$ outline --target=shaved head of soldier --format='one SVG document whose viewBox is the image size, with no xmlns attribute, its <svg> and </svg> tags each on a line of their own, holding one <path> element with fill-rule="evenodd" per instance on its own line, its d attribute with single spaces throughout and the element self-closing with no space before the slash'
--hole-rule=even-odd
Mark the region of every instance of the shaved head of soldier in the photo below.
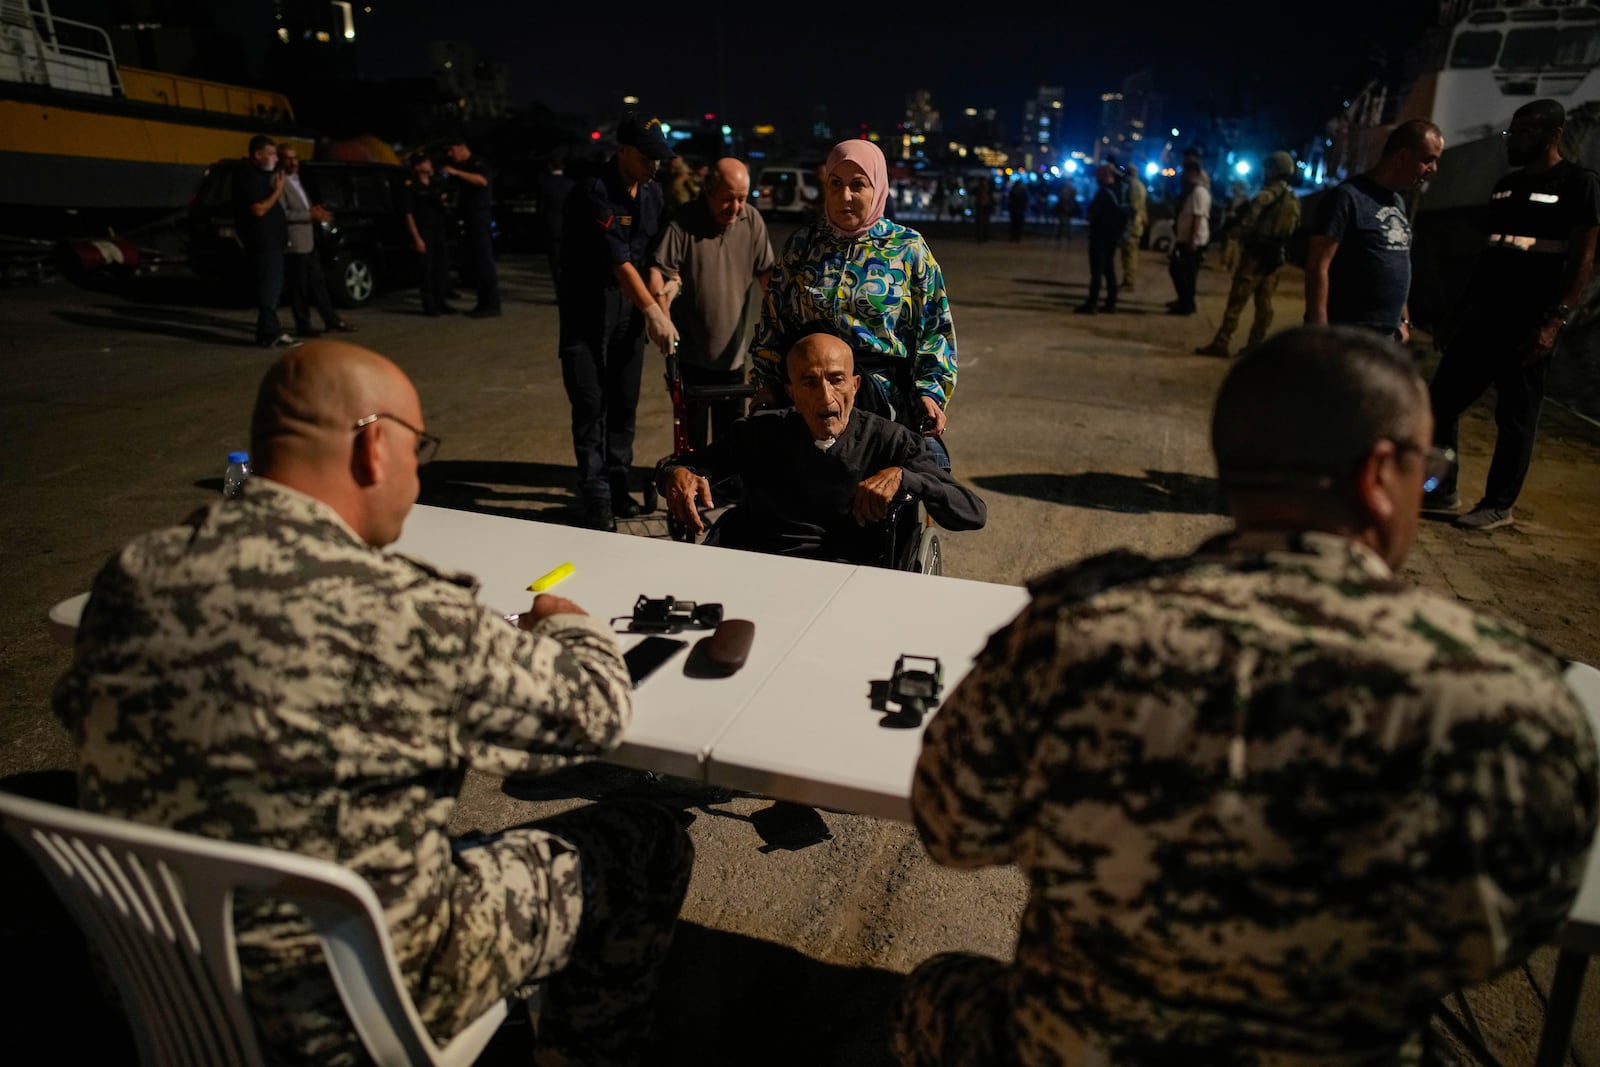
<svg viewBox="0 0 1600 1067">
<path fill-rule="evenodd" d="M 1218 472 L 1240 531 L 1323 530 L 1366 543 L 1394 567 L 1401 563 L 1414 541 L 1430 459 L 1433 425 L 1425 386 L 1408 354 L 1389 340 L 1353 327 L 1304 327 L 1281 333 L 1239 359 L 1222 384 L 1214 409 L 1211 436 Z"/>
<path fill-rule="evenodd" d="M 711 218 L 723 230 L 727 230 L 742 214 L 745 209 L 750 191 L 750 178 L 747 166 L 738 159 L 727 157 L 718 160 L 708 173 L 704 193 Z"/>
<path fill-rule="evenodd" d="M 419 396 L 406 375 L 384 356 L 348 343 L 317 340 L 289 350 L 269 369 L 259 388 L 251 425 L 251 448 L 258 474 L 329 504 L 367 543 L 380 547 L 396 540 L 420 489 L 418 467 L 429 458 L 438 440 L 424 431 Z"/>
</svg>

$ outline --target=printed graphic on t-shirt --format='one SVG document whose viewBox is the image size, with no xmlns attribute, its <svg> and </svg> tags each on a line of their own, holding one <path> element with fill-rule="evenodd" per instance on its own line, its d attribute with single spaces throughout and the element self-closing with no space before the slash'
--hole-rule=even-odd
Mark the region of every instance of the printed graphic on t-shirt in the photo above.
<svg viewBox="0 0 1600 1067">
<path fill-rule="evenodd" d="M 1405 215 L 1402 209 L 1394 206 L 1381 206 L 1375 214 L 1387 250 L 1407 250 L 1410 246 L 1411 232 Z"/>
</svg>

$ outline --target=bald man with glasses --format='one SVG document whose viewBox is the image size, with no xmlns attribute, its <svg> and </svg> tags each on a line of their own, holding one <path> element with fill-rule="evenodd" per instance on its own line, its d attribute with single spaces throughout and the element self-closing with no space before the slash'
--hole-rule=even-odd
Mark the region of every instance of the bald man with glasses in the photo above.
<svg viewBox="0 0 1600 1067">
<path fill-rule="evenodd" d="M 609 628 L 564 599 L 541 594 L 515 625 L 477 601 L 475 582 L 381 550 L 397 538 L 419 491 L 418 469 L 438 451 L 414 387 L 393 362 L 357 346 L 317 340 L 288 352 L 268 372 L 258 392 L 250 437 L 258 468 L 241 492 L 126 546 L 102 569 L 83 615 L 73 664 L 56 686 L 53 708 L 75 738 L 81 806 L 134 821 L 339 861 L 367 880 L 382 903 L 409 991 L 435 1041 L 444 1042 L 494 1003 L 543 983 L 536 1063 L 630 1063 L 648 1030 L 656 980 L 687 884 L 692 850 L 677 820 L 663 808 L 600 803 L 488 837 L 452 838 L 447 826 L 468 769 L 503 776 L 543 773 L 613 749 L 632 716 L 629 674 Z M 365 1060 L 309 931 L 295 915 L 253 900 L 239 911 L 241 955 L 253 1019 L 272 1062 L 345 1063 Z"/>
</svg>

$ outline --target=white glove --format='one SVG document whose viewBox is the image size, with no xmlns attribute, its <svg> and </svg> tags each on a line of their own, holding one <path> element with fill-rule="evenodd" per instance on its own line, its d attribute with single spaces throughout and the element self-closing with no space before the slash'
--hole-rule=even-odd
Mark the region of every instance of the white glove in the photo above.
<svg viewBox="0 0 1600 1067">
<path fill-rule="evenodd" d="M 673 353 L 679 341 L 679 335 L 669 316 L 658 305 L 652 304 L 644 310 L 646 332 L 649 338 L 665 356 Z"/>
<path fill-rule="evenodd" d="M 665 281 L 661 290 L 663 302 L 670 306 L 679 294 L 682 288 L 681 277 L 673 276 Z"/>
</svg>

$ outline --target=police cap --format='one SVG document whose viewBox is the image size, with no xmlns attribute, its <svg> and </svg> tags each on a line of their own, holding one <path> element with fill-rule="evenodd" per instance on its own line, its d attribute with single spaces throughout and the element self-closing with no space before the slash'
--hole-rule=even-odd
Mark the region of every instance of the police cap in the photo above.
<svg viewBox="0 0 1600 1067">
<path fill-rule="evenodd" d="M 1294 160 L 1288 152 L 1282 151 L 1276 151 L 1267 156 L 1263 164 L 1266 174 L 1270 176 L 1288 177 L 1292 176 L 1295 170 Z"/>
<path fill-rule="evenodd" d="M 661 162 L 669 161 L 675 156 L 662 131 L 660 120 L 654 117 L 646 119 L 631 112 L 624 115 L 618 126 L 616 137 L 618 143 L 636 148 L 648 158 Z"/>
</svg>

